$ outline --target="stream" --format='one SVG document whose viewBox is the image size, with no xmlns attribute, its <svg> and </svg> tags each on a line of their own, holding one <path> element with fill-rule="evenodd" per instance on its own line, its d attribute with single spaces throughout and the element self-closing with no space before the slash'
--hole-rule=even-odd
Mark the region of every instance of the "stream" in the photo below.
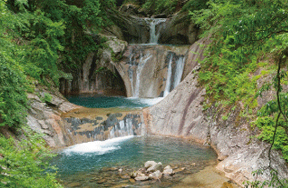
<svg viewBox="0 0 288 188">
<path fill-rule="evenodd" d="M 122 187 L 120 186 L 141 187 L 146 185 L 150 185 L 154 187 L 170 187 L 177 184 L 186 176 L 197 172 L 207 166 L 214 164 L 218 155 L 211 149 L 197 144 L 193 144 L 186 142 L 179 138 L 161 137 L 127 136 L 125 137 L 115 138 L 103 141 L 98 141 L 80 144 L 72 146 L 61 151 L 58 156 L 54 159 L 53 164 L 58 167 L 59 178 L 65 187 Z M 176 171 L 180 169 L 185 168 L 184 170 L 170 177 L 162 178 L 161 182 L 151 181 L 140 182 L 131 180 L 130 174 L 142 167 L 145 162 L 151 160 L 158 162 L 162 162 L 163 166 L 169 165 Z M 124 171 L 119 172 L 119 168 Z"/>
<path fill-rule="evenodd" d="M 211 148 L 187 141 L 180 138 L 153 136 L 148 136 L 142 133 L 139 136 L 133 128 L 136 124 L 141 130 L 142 123 L 134 120 L 129 115 L 125 116 L 119 112 L 112 117 L 108 112 L 103 118 L 97 116 L 93 120 L 69 118 L 70 123 L 75 124 L 75 128 L 79 133 L 82 127 L 90 126 L 92 131 L 84 133 L 97 140 L 89 142 L 75 145 L 58 151 L 58 155 L 52 162 L 58 169 L 59 180 L 66 188 L 75 187 L 87 188 L 98 187 L 171 187 L 178 186 L 182 187 L 184 178 L 216 164 L 217 155 Z M 71 103 L 90 108 L 120 108 L 133 110 L 140 109 L 154 105 L 161 101 L 165 97 L 181 82 L 185 63 L 185 58 L 183 54 L 177 54 L 179 50 L 187 48 L 158 45 L 160 30 L 164 28 L 166 19 L 160 18 L 145 18 L 145 22 L 150 25 L 150 40 L 148 44 L 131 44 L 127 60 L 123 66 L 127 68 L 127 72 L 123 71 L 128 78 L 125 83 L 126 87 L 130 88 L 129 97 L 115 96 L 105 96 L 97 94 L 70 96 L 66 97 Z M 172 176 L 166 176 L 160 180 L 136 181 L 131 178 L 130 174 L 142 167 L 146 161 L 153 161 L 160 162 L 165 166 L 170 165 L 176 173 Z M 158 71 L 154 70 L 147 70 L 147 67 L 151 67 L 156 66 L 154 62 L 155 58 L 161 60 L 162 66 Z M 108 131 L 110 139 L 102 141 L 96 139 L 99 137 L 93 135 L 100 132 L 104 135 Z M 99 118 L 104 120 L 104 126 L 103 131 L 95 131 L 98 125 L 97 121 Z M 125 118 L 122 120 L 115 120 L 117 116 Z M 194 183 L 195 187 L 199 187 L 199 183 Z M 162 56 L 157 52 L 163 50 Z M 209 174 L 213 173 L 208 170 Z M 220 187 L 223 182 L 219 183 Z M 161 78 L 157 78 L 160 74 Z"/>
</svg>

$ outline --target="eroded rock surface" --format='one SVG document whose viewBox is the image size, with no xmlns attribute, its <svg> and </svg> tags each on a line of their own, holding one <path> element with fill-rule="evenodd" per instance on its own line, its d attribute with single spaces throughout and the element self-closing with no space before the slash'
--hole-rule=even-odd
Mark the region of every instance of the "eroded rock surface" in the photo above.
<svg viewBox="0 0 288 188">
<path fill-rule="evenodd" d="M 198 36 L 199 30 L 192 22 L 191 24 L 191 19 L 187 12 L 180 12 L 175 15 L 171 18 L 168 19 L 165 25 L 165 30 L 164 28 L 161 32 L 161 36 L 159 40 L 159 43 L 166 44 L 192 44 L 196 41 Z"/>
<path fill-rule="evenodd" d="M 171 85 L 170 86 L 169 91 L 174 88 L 174 79 L 176 76 L 177 64 L 185 64 L 184 59 L 188 49 L 188 46 L 177 47 L 160 45 L 130 45 L 125 52 L 121 61 L 115 65 L 123 80 L 124 81 L 128 97 L 158 97 L 163 96 L 167 83 L 168 71 L 169 64 L 171 61 L 171 68 L 172 68 L 170 81 Z"/>
<path fill-rule="evenodd" d="M 86 142 L 98 140 L 104 140 L 116 137 L 132 135 L 141 135 L 143 131 L 142 129 L 141 112 L 136 110 L 132 111 L 127 111 L 120 109 L 91 109 L 82 107 L 69 103 L 60 93 L 49 91 L 45 89 L 38 90 L 39 97 L 37 94 L 28 94 L 31 108 L 28 112 L 27 123 L 34 131 L 42 133 L 45 140 L 50 147 L 61 147 Z M 45 101 L 43 96 L 50 95 L 52 99 L 49 101 Z"/>
<path fill-rule="evenodd" d="M 128 43 L 125 41 L 119 39 L 115 36 L 107 35 L 100 35 L 107 39 L 106 46 L 108 46 L 97 52 L 91 52 L 87 55 L 86 59 L 81 68 L 81 69 L 73 73 L 73 78 L 71 81 L 63 79 L 60 80 L 60 90 L 62 94 L 66 94 L 91 93 L 103 93 L 103 94 L 114 92 L 121 95 L 125 95 L 125 87 L 123 82 L 113 63 L 115 59 L 123 53 L 127 47 Z"/>
<path fill-rule="evenodd" d="M 43 133 L 43 137 L 49 146 L 54 147 L 59 147 L 73 144 L 73 139 L 72 141 L 71 135 L 67 130 L 68 127 L 65 126 L 65 123 L 61 117 L 61 114 L 77 108 L 79 107 L 70 103 L 64 98 L 60 95 L 48 94 L 52 96 L 52 100 L 46 103 L 42 98 L 42 100 L 35 94 L 30 94 L 27 95 L 30 102 L 31 109 L 29 109 L 27 119 L 27 123 L 35 132 Z M 44 96 L 44 93 L 50 93 L 44 90 L 39 93 L 41 98 L 41 92 Z"/>
<path fill-rule="evenodd" d="M 218 169 L 224 172 L 227 177 L 232 179 L 240 185 L 245 181 L 249 180 L 253 180 L 252 172 L 258 169 L 267 168 L 269 163 L 268 154 L 269 144 L 250 138 L 254 134 L 248 123 L 241 119 L 237 119 L 239 116 L 239 108 L 232 111 L 227 121 L 222 120 L 222 110 L 213 106 L 204 112 L 202 105 L 204 101 L 205 89 L 199 86 L 197 79 L 197 73 L 198 67 L 196 63 L 191 71 L 188 75 L 180 84 L 177 88 L 170 93 L 166 98 L 156 105 L 144 110 L 144 117 L 147 130 L 149 134 L 164 135 L 179 136 L 192 139 L 205 144 L 210 144 L 218 153 L 220 162 L 217 166 Z M 278 170 L 280 177 L 284 178 L 288 178 L 288 171 L 286 162 L 282 159 L 280 154 L 276 151 L 272 151 L 272 166 Z M 269 170 L 265 170 L 263 176 L 258 176 L 263 179 L 269 179 Z M 191 53 L 197 54 L 198 50 Z"/>
</svg>

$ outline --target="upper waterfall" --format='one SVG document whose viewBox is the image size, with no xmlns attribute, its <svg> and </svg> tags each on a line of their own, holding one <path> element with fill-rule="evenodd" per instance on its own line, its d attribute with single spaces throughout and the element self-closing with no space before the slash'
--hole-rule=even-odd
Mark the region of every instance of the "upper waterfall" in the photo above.
<svg viewBox="0 0 288 188">
<path fill-rule="evenodd" d="M 150 30 L 150 37 L 149 44 L 158 44 L 158 40 L 160 35 L 160 32 L 163 26 L 164 25 L 160 24 L 166 22 L 167 19 L 161 18 L 145 18 L 146 23 L 149 24 Z M 156 26 L 159 26 L 158 31 L 156 27 Z"/>
<path fill-rule="evenodd" d="M 158 44 L 158 40 L 160 40 L 162 33 L 165 31 L 167 18 L 138 18 L 141 28 L 149 29 L 149 34 L 144 36 L 147 38 L 140 43 L 130 43 L 124 53 L 120 62 L 115 64 L 116 68 L 123 80 L 125 85 L 127 96 L 137 98 L 150 98 L 165 97 L 181 82 L 185 61 L 185 56 L 188 50 L 188 46 L 175 46 Z M 142 36 L 137 36 L 134 41 L 138 38 Z M 147 39 L 150 34 L 150 40 Z M 139 34 L 140 32 L 135 32 Z"/>
</svg>

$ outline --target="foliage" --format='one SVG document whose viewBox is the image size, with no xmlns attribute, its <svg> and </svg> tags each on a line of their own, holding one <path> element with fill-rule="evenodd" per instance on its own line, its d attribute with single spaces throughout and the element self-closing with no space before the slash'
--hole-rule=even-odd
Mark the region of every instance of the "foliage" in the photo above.
<svg viewBox="0 0 288 188">
<path fill-rule="evenodd" d="M 84 61 L 89 52 L 97 50 L 101 45 L 102 40 L 95 41 L 95 34 L 100 31 L 102 27 L 109 23 L 107 16 L 104 10 L 113 7 L 114 0 L 105 1 L 103 0 L 86 0 L 81 3 L 77 1 L 47 0 L 42 1 L 30 0 L 10 0 L 6 1 L 2 0 L 0 2 L 0 69 L 0 80 L 1 96 L 3 99 L 3 105 L 1 105 L 1 125 L 18 126 L 25 122 L 26 110 L 27 106 L 26 91 L 31 91 L 27 75 L 43 82 L 41 83 L 49 85 L 46 80 L 51 78 L 57 84 L 60 77 L 66 76 L 60 69 L 71 71 L 78 68 Z M 88 28 L 93 29 L 94 33 L 88 32 Z"/>
<path fill-rule="evenodd" d="M 47 103 L 51 102 L 52 98 L 51 94 L 47 93 L 44 93 L 44 97 L 40 97 L 41 101 L 45 102 L 49 102 Z"/>
<path fill-rule="evenodd" d="M 30 133 L 25 136 L 29 136 L 27 138 L 20 141 L 17 141 L 13 138 L 6 139 L 5 137 L 1 136 L 0 137 L 0 187 L 34 188 L 54 188 L 61 187 L 57 182 L 55 178 L 55 174 L 51 173 L 47 173 L 47 169 L 52 167 L 49 167 L 49 159 L 54 156 L 51 152 L 45 148 L 45 143 L 41 137 L 41 135 Z"/>
<path fill-rule="evenodd" d="M 2 28 L 6 28 L 0 33 L 7 32 L 18 41 L 16 43 L 21 45 L 21 53 L 19 54 L 22 58 L 17 61 L 23 65 L 25 73 L 47 84 L 45 81 L 46 77 L 50 77 L 57 84 L 60 76 L 58 70 L 60 68 L 66 70 L 79 68 L 89 52 L 97 50 L 101 45 L 102 41 L 95 38 L 96 34 L 106 25 L 110 23 L 106 14 L 105 9 L 114 7 L 114 0 L 89 0 L 79 1 L 45 0 L 41 1 L 33 0 L 7 0 L 6 5 L 2 0 L 2 9 L 5 10 L 7 17 L 2 15 L 4 24 Z"/>
<path fill-rule="evenodd" d="M 153 12 L 154 14 L 161 13 L 165 12 L 169 14 L 174 12 L 176 8 L 178 0 L 147 0 L 143 5 L 142 7 L 147 10 L 153 10 L 156 12 Z"/>
<path fill-rule="evenodd" d="M 272 144 L 273 139 L 275 126 L 276 116 L 275 114 L 279 114 L 279 110 L 278 105 L 276 100 L 272 100 L 265 104 L 258 112 L 258 118 L 253 124 L 259 128 L 262 130 L 261 134 L 257 137 Z M 281 150 L 283 154 L 283 158 L 288 161 L 288 121 L 287 123 L 283 117 L 279 121 L 279 128 L 277 129 L 275 142 L 273 146 L 274 150 L 275 149 Z M 283 94 L 283 92 L 280 96 L 282 109 L 284 109 L 285 116 L 287 116 L 288 115 L 288 111 L 286 110 L 288 102 L 288 95 L 287 93 Z"/>
<path fill-rule="evenodd" d="M 207 97 L 212 103 L 216 100 L 227 105 L 236 105 L 238 101 L 244 102 L 245 106 L 244 110 L 255 112 L 258 106 L 257 101 L 257 97 L 261 96 L 265 90 L 272 90 L 276 91 L 276 100 L 269 101 L 258 113 L 258 119 L 253 123 L 262 130 L 258 138 L 271 143 L 274 149 L 278 149 L 282 151 L 284 158 L 288 161 L 288 151 L 287 110 L 287 93 L 283 91 L 282 83 L 287 80 L 287 76 L 281 69 L 287 66 L 288 32 L 288 22 L 284 21 L 287 17 L 288 11 L 288 5 L 286 0 L 279 0 L 273 1 L 267 0 L 247 1 L 227 0 L 210 0 L 207 4 L 209 8 L 191 12 L 192 20 L 201 27 L 204 32 L 203 37 L 209 37 L 211 42 L 206 51 L 205 58 L 201 63 L 202 67 L 199 74 L 199 81 L 206 85 Z M 271 176 L 272 180 L 265 183 L 270 186 L 283 187 L 284 183 L 279 180 L 277 174 L 273 169 L 270 160 Z M 263 84 L 263 88 L 259 89 L 257 80 L 264 77 L 267 73 L 275 76 L 269 83 Z M 248 183 L 253 187 L 263 187 L 259 182 Z M 271 158 L 271 148 L 267 157 Z M 260 74 L 254 72 L 264 69 Z"/>
<path fill-rule="evenodd" d="M 258 176 L 263 174 L 263 170 L 257 170 L 252 173 L 253 176 L 255 177 L 256 181 L 249 181 L 243 182 L 245 188 L 257 188 L 274 187 L 282 187 L 280 188 L 288 187 L 288 181 L 284 179 L 279 181 L 277 172 L 273 171 L 271 173 L 271 181 L 265 180 L 266 181 L 261 181 L 257 180 L 257 178 Z"/>
<path fill-rule="evenodd" d="M 18 22 L 14 16 L 7 10 L 5 6 L 5 2 L 0 1 L 0 13 L 1 11 L 0 20 L 0 77 L 0 89 L 1 91 L 0 96 L 1 100 L 0 111 L 1 112 L 0 119 L 0 126 L 6 125 L 11 126 L 17 126 L 25 122 L 27 103 L 26 91 L 27 87 L 26 77 L 23 73 L 23 69 L 17 61 L 16 58 L 18 58 L 20 53 L 18 53 L 22 50 L 9 41 L 13 40 L 12 36 L 14 35 L 13 31 L 10 36 L 5 32 L 5 28 L 10 28 L 18 26 Z"/>
<path fill-rule="evenodd" d="M 182 9 L 182 11 L 193 11 L 200 10 L 208 8 L 207 4 L 208 0 L 190 0 L 186 3 L 185 3 Z"/>
<path fill-rule="evenodd" d="M 149 12 L 149 14 L 162 14 L 164 13 L 168 15 L 180 10 L 182 11 L 186 11 L 190 10 L 191 11 L 196 10 L 200 10 L 204 8 L 206 8 L 206 4 L 209 0 L 190 0 L 186 1 L 180 0 L 125 0 L 125 4 L 131 3 L 136 4 L 136 5 L 141 7 L 145 12 Z"/>
<path fill-rule="evenodd" d="M 105 12 L 106 9 L 114 7 L 114 0 L 86 0 L 82 1 L 70 0 L 65 1 L 59 0 L 0 0 L 0 101 L 0 129 L 5 125 L 8 129 L 17 130 L 21 129 L 25 124 L 28 106 L 27 103 L 27 92 L 33 92 L 33 87 L 30 85 L 32 80 L 38 80 L 43 84 L 48 84 L 48 79 L 52 79 L 57 84 L 60 77 L 63 77 L 71 79 L 71 75 L 66 74 L 59 69 L 65 70 L 79 67 L 86 57 L 89 52 L 97 50 L 101 46 L 102 40 L 97 38 L 96 35 L 109 21 Z M 44 135 L 35 134 L 27 130 L 26 137 L 18 141 L 12 138 L 7 139 L 0 135 L 0 187 L 15 187 L 24 188 L 61 187 L 57 182 L 53 173 L 48 173 L 49 163 L 48 159 L 52 157 L 51 152 L 47 150 L 44 142 L 40 137 Z M 43 100 L 47 102 L 51 101 L 51 95 L 45 94 Z"/>
</svg>

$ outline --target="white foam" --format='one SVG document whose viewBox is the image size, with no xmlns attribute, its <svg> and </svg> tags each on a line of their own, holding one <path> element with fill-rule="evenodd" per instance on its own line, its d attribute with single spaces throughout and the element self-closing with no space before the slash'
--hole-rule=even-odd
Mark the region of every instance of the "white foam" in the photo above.
<svg viewBox="0 0 288 188">
<path fill-rule="evenodd" d="M 143 104 L 148 106 L 152 106 L 156 104 L 165 98 L 161 97 L 155 98 L 142 98 L 130 97 L 126 99 L 133 101 L 134 103 Z"/>
<path fill-rule="evenodd" d="M 68 148 L 62 151 L 67 155 L 69 155 L 73 153 L 81 154 L 92 153 L 96 155 L 102 155 L 111 151 L 120 149 L 122 148 L 118 145 L 122 142 L 129 139 L 133 138 L 135 136 L 127 136 L 123 137 L 120 137 L 107 140 L 103 141 L 97 141 L 80 144 L 75 145 Z"/>
</svg>

